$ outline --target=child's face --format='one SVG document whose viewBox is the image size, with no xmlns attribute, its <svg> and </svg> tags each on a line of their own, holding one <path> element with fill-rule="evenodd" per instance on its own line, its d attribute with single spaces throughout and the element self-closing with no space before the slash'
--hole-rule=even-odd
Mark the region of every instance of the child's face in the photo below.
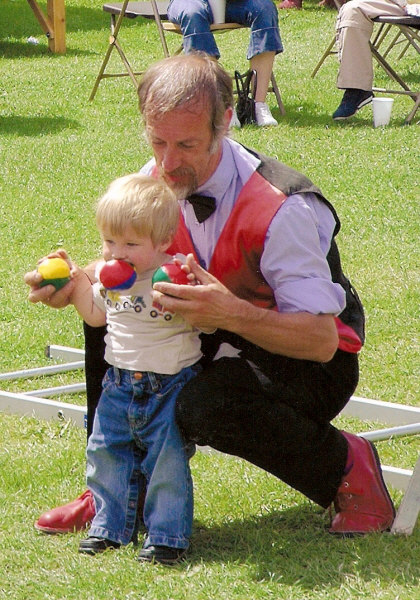
<svg viewBox="0 0 420 600">
<path fill-rule="evenodd" d="M 112 235 L 110 231 L 105 228 L 101 233 L 103 242 L 103 256 L 106 261 L 113 259 L 117 259 L 124 260 L 133 265 L 138 274 L 160 266 L 162 262 L 168 243 L 162 244 L 155 247 L 149 236 L 141 236 L 134 231 L 132 227 L 127 227 L 122 235 Z"/>
</svg>

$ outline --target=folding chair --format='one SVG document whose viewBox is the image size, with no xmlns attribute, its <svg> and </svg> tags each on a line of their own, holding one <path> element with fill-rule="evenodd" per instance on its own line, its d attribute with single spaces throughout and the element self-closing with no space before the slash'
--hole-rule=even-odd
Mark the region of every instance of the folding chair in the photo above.
<svg viewBox="0 0 420 600">
<path fill-rule="evenodd" d="M 118 37 L 124 17 L 132 19 L 139 17 L 155 20 L 164 54 L 164 56 L 169 56 L 169 53 L 162 25 L 161 19 L 167 19 L 167 8 L 170 1 L 156 1 L 156 0 L 136 2 L 129 2 L 129 0 L 124 0 L 124 2 L 118 3 L 109 3 L 103 5 L 103 10 L 111 15 L 111 22 L 110 27 L 111 33 L 107 50 L 93 88 L 89 98 L 90 101 L 94 99 L 99 85 L 102 79 L 108 78 L 129 76 L 135 87 L 139 87 L 137 77 L 145 71 L 134 71 L 129 62 L 119 42 Z M 125 68 L 125 72 L 111 73 L 106 73 L 105 71 L 112 53 L 113 49 L 116 49 Z"/>
<path fill-rule="evenodd" d="M 158 30 L 164 56 L 168 57 L 170 53 L 166 41 L 165 32 L 182 35 L 179 27 L 168 21 L 167 12 L 169 1 L 158 1 L 154 0 L 139 2 L 131 2 L 124 0 L 124 2 L 103 4 L 103 10 L 111 14 L 111 34 L 109 40 L 109 45 L 89 99 L 93 100 L 100 82 L 103 78 L 129 76 L 137 89 L 138 85 L 137 77 L 145 71 L 134 71 L 129 62 L 118 40 L 118 35 L 124 18 L 130 18 L 143 17 L 149 19 L 154 19 Z M 126 71 L 122 73 L 106 73 L 105 70 L 114 47 L 116 49 L 125 67 Z M 211 24 L 210 30 L 215 34 L 222 33 L 246 27 L 236 23 Z M 271 86 L 268 91 L 274 93 L 281 115 L 286 114 L 274 73 L 271 74 Z M 173 54 L 178 54 L 182 52 L 182 45 Z"/>
<path fill-rule="evenodd" d="M 374 87 L 373 91 L 382 93 L 393 94 L 408 95 L 414 100 L 414 106 L 404 121 L 407 125 L 411 122 L 420 104 L 420 86 L 416 89 L 411 89 L 407 82 L 403 78 L 389 63 L 386 57 L 390 49 L 385 52 L 381 53 L 378 46 L 371 42 L 370 44 L 372 55 L 387 74 L 403 88 L 402 90 L 393 90 L 386 88 L 380 88 Z M 398 35 L 393 39 L 396 41 L 401 37 L 405 38 L 409 47 L 414 48 L 420 56 L 420 17 L 403 16 L 399 17 L 389 16 L 381 16 L 374 19 L 374 22 L 392 27 L 398 28 Z M 400 56 L 407 50 L 407 44 Z"/>
</svg>

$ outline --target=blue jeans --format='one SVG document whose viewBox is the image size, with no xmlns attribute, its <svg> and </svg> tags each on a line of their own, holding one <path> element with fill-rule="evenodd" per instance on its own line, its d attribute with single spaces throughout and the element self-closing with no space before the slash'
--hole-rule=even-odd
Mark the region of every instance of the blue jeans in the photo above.
<svg viewBox="0 0 420 600">
<path fill-rule="evenodd" d="M 136 531 L 138 498 L 145 485 L 147 486 L 143 518 L 148 534 L 144 546 L 161 545 L 177 548 L 188 548 L 191 533 L 193 514 L 193 492 L 189 461 L 194 451 L 194 445 L 185 443 L 174 420 L 175 400 L 182 387 L 202 369 L 199 365 L 185 368 L 177 375 L 164 375 L 148 372 L 137 373 L 112 367 L 106 373 L 103 383 L 103 390 L 95 416 L 92 434 L 89 439 L 87 450 L 87 484 L 94 496 L 96 512 L 88 536 L 104 538 L 123 544 L 128 544 Z"/>
<path fill-rule="evenodd" d="M 226 7 L 226 22 L 234 22 L 246 25 L 251 28 L 251 33 L 247 56 L 248 60 L 258 54 L 274 50 L 276 54 L 283 51 L 278 24 L 278 15 L 277 10 L 272 0 L 227 0 Z M 211 9 L 207 0 L 171 0 L 168 9 L 168 18 L 174 23 L 179 25 L 183 34 L 183 48 L 185 53 L 196 51 L 202 51 L 212 56 L 219 58 L 220 54 L 213 35 L 209 30 L 213 19 Z"/>
</svg>

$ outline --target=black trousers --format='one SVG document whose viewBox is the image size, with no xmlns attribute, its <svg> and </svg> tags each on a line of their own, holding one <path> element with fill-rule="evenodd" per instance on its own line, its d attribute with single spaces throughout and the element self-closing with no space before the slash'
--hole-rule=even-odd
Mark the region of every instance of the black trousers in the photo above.
<svg viewBox="0 0 420 600">
<path fill-rule="evenodd" d="M 319 363 L 277 356 L 269 365 L 253 363 L 241 358 L 224 357 L 206 364 L 204 371 L 187 383 L 178 397 L 176 415 L 178 425 L 186 438 L 200 445 L 208 445 L 223 452 L 241 457 L 271 473 L 318 504 L 326 508 L 333 501 L 342 478 L 347 458 L 347 443 L 344 437 L 330 422 L 342 409 L 356 388 L 358 380 L 358 356 L 338 350 L 330 363 Z M 94 413 L 101 391 L 101 381 L 107 365 L 103 358 L 104 347 L 103 343 L 104 329 L 85 326 L 88 409 L 88 435 L 90 434 Z"/>
</svg>

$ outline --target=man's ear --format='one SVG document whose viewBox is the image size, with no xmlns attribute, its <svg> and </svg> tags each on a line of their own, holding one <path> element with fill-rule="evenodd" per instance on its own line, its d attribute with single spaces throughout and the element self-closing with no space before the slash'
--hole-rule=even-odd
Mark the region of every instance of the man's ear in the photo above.
<svg viewBox="0 0 420 600">
<path fill-rule="evenodd" d="M 224 133 L 227 134 L 229 130 L 229 128 L 233 114 L 234 110 L 233 107 L 229 106 L 226 110 L 224 116 Z"/>
</svg>

